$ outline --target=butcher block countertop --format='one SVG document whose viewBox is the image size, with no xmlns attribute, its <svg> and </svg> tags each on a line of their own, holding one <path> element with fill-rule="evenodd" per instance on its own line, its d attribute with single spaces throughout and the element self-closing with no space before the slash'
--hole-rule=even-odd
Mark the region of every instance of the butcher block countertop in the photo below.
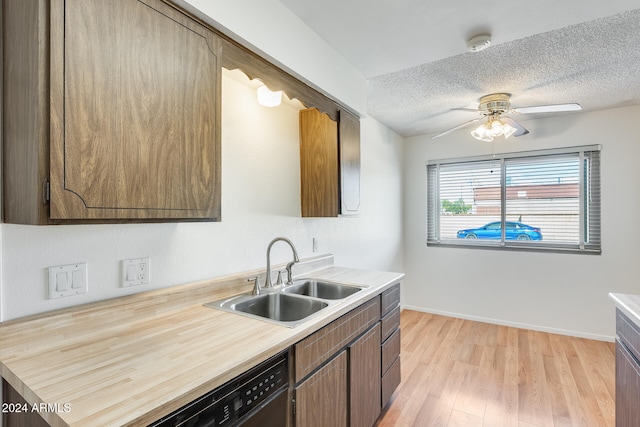
<svg viewBox="0 0 640 427">
<path fill-rule="evenodd" d="M 304 261 L 293 268 L 295 277 L 309 277 L 365 286 L 363 290 L 326 309 L 298 327 L 290 328 L 236 314 L 205 307 L 204 303 L 252 290 L 247 278 L 265 272 L 261 270 L 127 296 L 15 320 L 0 325 L 0 374 L 31 404 L 57 405 L 58 411 L 40 413 L 53 426 L 97 426 L 146 425 L 186 404 L 288 347 L 401 280 L 404 274 L 335 267 L 331 254 Z"/>
</svg>

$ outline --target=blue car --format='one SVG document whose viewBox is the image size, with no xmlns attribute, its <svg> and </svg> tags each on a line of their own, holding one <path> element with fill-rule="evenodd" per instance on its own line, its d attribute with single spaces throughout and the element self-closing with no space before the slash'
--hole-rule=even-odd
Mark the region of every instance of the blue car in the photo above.
<svg viewBox="0 0 640 427">
<path fill-rule="evenodd" d="M 534 227 L 518 222 L 506 222 L 506 240 L 542 240 L 541 228 Z M 485 239 L 500 240 L 502 232 L 501 227 L 501 221 L 489 223 L 479 228 L 460 230 L 457 233 L 457 238 L 476 239 Z"/>
</svg>

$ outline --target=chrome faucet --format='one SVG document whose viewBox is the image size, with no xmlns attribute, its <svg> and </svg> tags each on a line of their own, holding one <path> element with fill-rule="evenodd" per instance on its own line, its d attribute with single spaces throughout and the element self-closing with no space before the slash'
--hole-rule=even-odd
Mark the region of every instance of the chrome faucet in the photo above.
<svg viewBox="0 0 640 427">
<path fill-rule="evenodd" d="M 272 245 L 278 241 L 283 241 L 288 244 L 291 248 L 293 253 L 294 260 L 290 262 L 286 265 L 287 277 L 287 283 L 288 285 L 292 284 L 292 267 L 295 263 L 299 262 L 299 258 L 295 247 L 293 243 L 288 239 L 284 237 L 277 237 L 270 242 L 267 249 L 267 267 L 264 288 L 274 287 L 273 286 L 271 275 L 270 256 L 270 252 Z"/>
</svg>

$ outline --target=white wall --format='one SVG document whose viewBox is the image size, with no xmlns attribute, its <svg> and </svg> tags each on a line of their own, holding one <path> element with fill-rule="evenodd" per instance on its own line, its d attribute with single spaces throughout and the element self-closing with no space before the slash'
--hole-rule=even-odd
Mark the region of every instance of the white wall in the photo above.
<svg viewBox="0 0 640 427">
<path fill-rule="evenodd" d="M 492 144 L 476 141 L 464 129 L 432 141 L 428 136 L 408 138 L 404 149 L 405 185 L 405 284 L 402 298 L 405 305 L 421 310 L 580 336 L 610 340 L 614 335 L 614 307 L 608 296 L 609 292 L 640 293 L 640 280 L 637 273 L 640 251 L 638 244 L 638 216 L 640 212 L 640 193 L 636 189 L 640 179 L 640 168 L 636 165 L 640 157 L 639 106 L 597 112 L 575 114 L 523 122 L 532 134 Z M 461 157 L 511 151 L 520 151 L 591 144 L 602 144 L 602 252 L 601 256 L 426 247 L 426 189 L 425 164 L 427 160 Z"/>
</svg>

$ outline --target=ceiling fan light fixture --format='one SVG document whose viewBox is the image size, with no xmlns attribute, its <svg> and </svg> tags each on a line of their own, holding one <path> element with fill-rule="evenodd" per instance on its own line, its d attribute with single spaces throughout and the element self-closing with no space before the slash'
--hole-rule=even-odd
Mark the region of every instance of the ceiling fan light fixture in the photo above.
<svg viewBox="0 0 640 427">
<path fill-rule="evenodd" d="M 471 132 L 472 136 L 477 139 L 483 141 L 493 141 L 493 138 L 502 135 L 507 139 L 512 136 L 517 137 L 529 134 L 529 131 L 519 123 L 510 117 L 511 114 L 550 113 L 556 113 L 572 111 L 579 111 L 583 108 L 577 103 L 556 104 L 525 107 L 511 108 L 510 97 L 510 93 L 494 93 L 480 97 L 477 111 L 482 117 L 468 121 L 431 137 L 433 139 L 438 138 L 451 132 L 460 129 L 480 120 L 487 120 L 480 126 Z M 475 110 L 468 108 L 453 108 L 450 110 L 455 110 L 475 112 Z"/>
<path fill-rule="evenodd" d="M 472 131 L 471 134 L 475 139 L 486 142 L 490 142 L 493 141 L 493 137 L 491 131 L 492 130 L 488 127 L 488 123 L 484 123 Z"/>
<path fill-rule="evenodd" d="M 491 117 L 488 121 L 484 123 L 470 133 L 474 138 L 481 141 L 490 142 L 496 137 L 503 135 L 506 139 L 513 135 L 518 130 L 509 124 L 504 122 L 498 117 Z"/>
</svg>

